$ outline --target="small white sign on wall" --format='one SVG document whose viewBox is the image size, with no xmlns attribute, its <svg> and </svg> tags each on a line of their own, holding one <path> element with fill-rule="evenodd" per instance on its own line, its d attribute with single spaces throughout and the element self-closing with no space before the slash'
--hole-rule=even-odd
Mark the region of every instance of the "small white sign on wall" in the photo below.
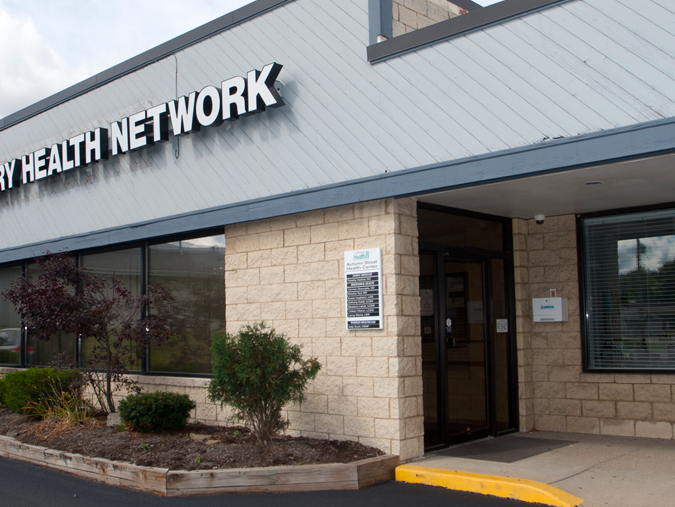
<svg viewBox="0 0 675 507">
<path fill-rule="evenodd" d="M 382 271 L 381 248 L 368 249 L 345 252 L 346 323 L 348 330 L 375 329 L 383 329 L 382 290 Z"/>
<path fill-rule="evenodd" d="M 555 297 L 555 298 L 532 298 L 533 310 L 533 322 L 559 322 L 568 321 L 568 299 L 566 298 Z"/>
</svg>

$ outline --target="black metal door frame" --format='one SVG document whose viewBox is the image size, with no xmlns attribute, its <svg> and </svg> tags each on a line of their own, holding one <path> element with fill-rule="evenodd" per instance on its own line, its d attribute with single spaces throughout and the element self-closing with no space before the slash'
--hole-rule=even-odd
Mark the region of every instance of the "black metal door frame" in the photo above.
<svg viewBox="0 0 675 507">
<path fill-rule="evenodd" d="M 504 269 L 508 270 L 510 265 L 508 252 L 485 250 L 452 246 L 425 242 L 420 242 L 419 247 L 420 254 L 434 254 L 434 294 L 436 338 L 437 405 L 439 426 L 443 447 L 490 436 L 497 436 L 496 403 L 497 390 L 496 381 L 495 333 L 493 327 L 494 315 L 492 285 L 493 276 L 492 269 L 492 259 L 504 259 Z M 447 376 L 448 372 L 447 360 L 439 360 L 447 357 L 447 345 L 445 291 L 445 260 L 463 262 L 474 262 L 481 263 L 483 278 L 483 308 L 485 343 L 487 427 L 463 434 L 450 437 L 447 418 L 448 390 Z M 507 305 L 507 313 L 509 317 L 509 341 L 513 341 L 515 323 L 511 309 L 512 286 L 509 282 L 509 277 L 505 275 L 505 286 Z M 510 381 L 508 386 L 510 399 L 515 400 L 514 382 Z M 515 403 L 509 403 L 509 412 L 512 427 L 515 415 L 513 410 Z M 509 351 L 509 360 L 512 372 L 516 369 L 511 351 Z M 513 432 L 515 428 L 507 431 Z"/>
</svg>

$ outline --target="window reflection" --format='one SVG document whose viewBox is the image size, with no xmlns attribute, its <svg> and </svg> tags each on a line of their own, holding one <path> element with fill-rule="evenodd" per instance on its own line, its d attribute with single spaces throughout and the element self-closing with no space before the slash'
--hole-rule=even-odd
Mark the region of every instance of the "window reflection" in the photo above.
<svg viewBox="0 0 675 507">
<path fill-rule="evenodd" d="M 675 369 L 675 218 L 671 210 L 584 220 L 584 231 L 587 250 L 585 254 L 586 288 L 586 300 L 588 319 L 588 350 L 589 366 L 593 368 L 660 369 Z"/>
<path fill-rule="evenodd" d="M 15 312 L 13 304 L 0 296 L 0 364 L 15 365 L 20 364 L 21 358 L 21 319 L 19 314 Z M 9 289 L 11 284 L 23 276 L 21 266 L 15 266 L 6 268 L 0 269 L 0 293 Z"/>
<path fill-rule="evenodd" d="M 48 340 L 39 340 L 31 336 L 29 327 L 26 331 L 27 347 L 27 365 L 48 366 L 57 363 L 64 366 L 70 366 L 74 365 L 75 357 L 75 335 L 59 332 L 54 335 Z M 37 263 L 30 263 L 27 268 L 27 275 L 30 279 L 37 278 L 41 275 L 42 270 Z"/>
<path fill-rule="evenodd" d="M 225 252 L 225 235 L 218 235 L 149 246 L 149 285 L 161 284 L 169 290 L 174 299 L 170 315 L 162 315 L 169 323 L 176 336 L 171 342 L 158 346 L 153 346 L 150 355 L 150 367 L 151 371 L 198 373 L 211 373 L 210 354 L 211 336 L 216 332 L 225 330 L 225 286 L 224 282 Z"/>
<path fill-rule="evenodd" d="M 141 263 L 142 259 L 142 248 L 132 248 L 130 249 L 120 250 L 87 255 L 82 255 L 82 265 L 90 273 L 104 278 L 108 289 L 106 297 L 112 298 L 112 283 L 114 278 L 121 282 L 123 286 L 131 292 L 132 297 L 137 298 L 141 295 L 142 277 Z M 119 358 L 124 360 L 127 370 L 141 370 L 141 361 L 126 343 L 125 358 Z M 86 337 L 81 344 L 82 365 L 87 366 L 92 349 L 96 344 L 95 340 Z M 115 326 L 129 316 L 123 312 L 116 321 L 111 323 L 111 334 L 115 336 Z"/>
</svg>

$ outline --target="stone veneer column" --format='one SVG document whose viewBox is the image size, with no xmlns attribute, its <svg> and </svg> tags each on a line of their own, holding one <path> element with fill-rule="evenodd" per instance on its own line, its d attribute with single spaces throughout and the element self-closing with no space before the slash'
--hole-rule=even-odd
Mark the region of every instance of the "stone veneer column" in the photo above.
<svg viewBox="0 0 675 507">
<path fill-rule="evenodd" d="M 323 438 L 356 440 L 408 460 L 423 454 L 422 376 L 418 278 L 419 274 L 416 204 L 412 199 L 387 199 L 233 225 L 226 227 L 226 315 L 228 332 L 237 332 L 242 325 L 262 320 L 303 347 L 303 354 L 318 357 L 322 364 L 321 375 L 310 385 L 303 404 L 287 407 L 291 434 Z M 346 331 L 345 306 L 344 251 L 376 247 L 382 248 L 385 330 Z"/>
<path fill-rule="evenodd" d="M 520 429 L 525 432 L 531 429 L 673 439 L 673 424 L 675 420 L 675 375 L 661 375 L 584 373 L 582 367 L 576 225 L 575 215 L 546 217 L 544 224 L 538 224 L 533 220 L 513 220 L 514 253 L 520 400 Z M 569 321 L 558 323 L 533 323 L 531 298 L 548 297 L 550 288 L 557 288 L 558 296 L 569 298 Z"/>
<path fill-rule="evenodd" d="M 519 219 L 513 219 L 513 247 L 516 317 L 517 343 L 518 380 L 519 388 L 519 429 L 523 432 L 529 431 L 535 427 L 534 412 L 534 394 L 532 374 L 531 335 L 532 322 L 531 308 L 528 304 L 532 297 L 529 282 L 528 255 L 528 221 Z"/>
</svg>

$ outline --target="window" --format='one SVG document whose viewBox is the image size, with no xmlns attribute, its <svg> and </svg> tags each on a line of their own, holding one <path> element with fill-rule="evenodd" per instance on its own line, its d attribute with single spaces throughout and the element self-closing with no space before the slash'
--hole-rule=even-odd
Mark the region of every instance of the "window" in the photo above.
<svg viewBox="0 0 675 507">
<path fill-rule="evenodd" d="M 225 270 L 225 235 L 214 236 L 149 246 L 149 285 L 162 285 L 169 290 L 174 299 L 172 315 L 164 315 L 177 337 L 170 342 L 151 349 L 150 356 L 150 371 L 168 372 L 211 373 L 210 353 L 211 337 L 216 332 L 225 330 L 225 287 L 224 282 Z"/>
<path fill-rule="evenodd" d="M 70 366 L 75 362 L 76 354 L 75 334 L 69 334 L 61 332 L 57 333 L 48 340 L 38 340 L 32 336 L 29 327 L 25 330 L 27 345 L 27 352 L 26 365 L 31 366 L 48 366 L 55 363 L 65 366 Z M 37 263 L 28 263 L 26 270 L 27 277 L 36 278 L 40 276 L 41 270 Z"/>
<path fill-rule="evenodd" d="M 446 212 L 418 207 L 418 218 L 419 240 L 423 241 L 469 248 L 477 248 L 493 250 L 505 250 L 501 222 L 468 216 L 456 215 Z"/>
<path fill-rule="evenodd" d="M 19 314 L 15 312 L 13 304 L 0 297 L 0 364 L 13 365 L 18 365 L 21 361 L 21 319 Z M 21 266 L 13 266 L 0 269 L 0 293 L 9 289 L 12 282 L 16 280 L 22 276 L 22 270 Z"/>
<path fill-rule="evenodd" d="M 594 370 L 675 370 L 675 209 L 584 219 L 582 223 L 584 250 L 584 298 L 586 314 L 586 348 L 587 368 Z"/>
<path fill-rule="evenodd" d="M 110 286 L 114 275 L 135 296 L 147 293 L 154 286 L 164 286 L 172 297 L 170 310 L 163 310 L 175 337 L 159 346 L 151 346 L 145 361 L 130 356 L 127 367 L 131 371 L 147 371 L 169 373 L 207 374 L 211 372 L 210 347 L 213 334 L 225 330 L 225 238 L 223 234 L 195 237 L 183 236 L 179 240 L 156 244 L 146 244 L 79 255 L 79 263 L 92 273 L 105 278 Z M 54 362 L 87 364 L 87 357 L 92 345 L 85 340 L 77 345 L 74 335 L 58 334 L 45 342 L 31 338 L 29 329 L 24 332 L 26 343 L 25 362 L 21 361 L 22 333 L 20 315 L 15 312 L 12 304 L 0 297 L 0 364 L 17 366 L 48 365 Z M 21 277 L 24 268 L 28 277 L 37 277 L 40 273 L 37 263 L 0 267 L 0 293 L 8 289 L 11 283 Z M 161 311 L 157 308 L 149 308 L 150 312 Z"/>
<path fill-rule="evenodd" d="M 112 298 L 112 287 L 113 277 L 119 281 L 131 294 L 135 298 L 141 295 L 142 287 L 142 248 L 132 248 L 85 255 L 81 256 L 81 265 L 91 273 L 105 279 L 107 284 L 108 290 L 105 297 Z M 94 341 L 85 338 L 81 344 L 81 364 L 86 366 L 90 357 L 90 352 L 95 345 Z M 129 357 L 124 359 L 126 368 L 130 370 L 142 370 L 141 364 L 137 357 L 130 352 Z M 120 319 L 128 318 L 133 314 L 120 315 Z"/>
</svg>

